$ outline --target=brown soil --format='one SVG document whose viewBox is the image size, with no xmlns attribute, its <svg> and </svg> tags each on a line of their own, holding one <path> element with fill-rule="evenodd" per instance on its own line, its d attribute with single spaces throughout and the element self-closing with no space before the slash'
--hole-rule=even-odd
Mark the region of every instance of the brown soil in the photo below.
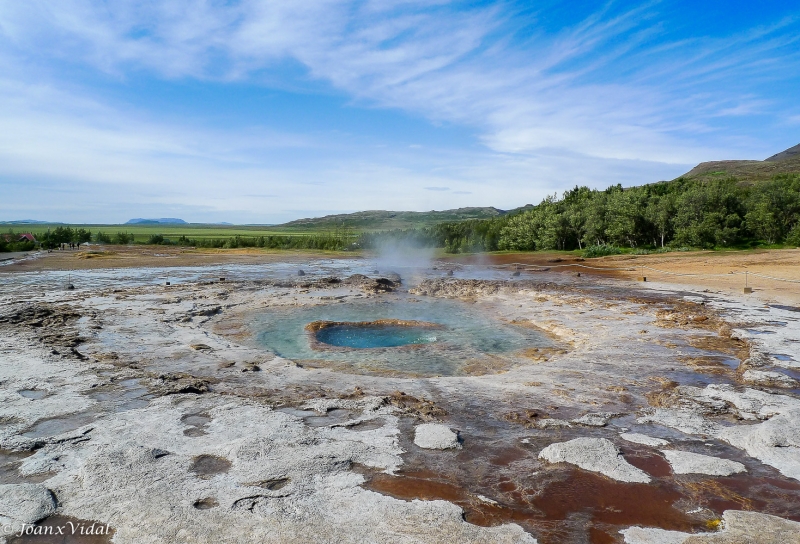
<svg viewBox="0 0 800 544">
<path fill-rule="evenodd" d="M 582 276 L 601 276 L 634 280 L 644 276 L 650 281 L 687 285 L 716 291 L 726 294 L 742 294 L 746 276 L 737 273 L 747 272 L 800 281 L 800 249 L 779 250 L 712 251 L 678 252 L 650 255 L 620 255 L 585 260 L 563 254 L 542 252 L 530 253 L 510 253 L 457 257 L 447 259 L 468 263 L 478 263 L 494 265 L 508 265 L 510 269 L 515 265 L 549 267 L 550 271 L 573 275 L 580 272 Z M 747 279 L 748 286 L 753 288 L 753 296 L 763 301 L 783 304 L 800 305 L 800 284 L 761 278 L 751 274 Z M 561 266 L 570 264 L 596 267 L 627 268 L 631 270 L 595 270 L 573 266 Z M 670 274 L 719 274 L 722 276 L 676 276 Z M 658 270 L 643 269 L 642 266 L 652 267 Z"/>
<path fill-rule="evenodd" d="M 24 272 L 58 270 L 82 270 L 112 268 L 153 267 L 174 267 L 228 264 L 254 264 L 276 262 L 293 262 L 302 263 L 315 258 L 354 258 L 353 254 L 337 252 L 248 249 L 229 249 L 225 250 L 180 248 L 165 246 L 103 246 L 86 250 L 55 250 L 50 253 L 42 252 L 37 257 L 18 261 L 12 264 L 0 267 L 0 273 Z"/>
</svg>

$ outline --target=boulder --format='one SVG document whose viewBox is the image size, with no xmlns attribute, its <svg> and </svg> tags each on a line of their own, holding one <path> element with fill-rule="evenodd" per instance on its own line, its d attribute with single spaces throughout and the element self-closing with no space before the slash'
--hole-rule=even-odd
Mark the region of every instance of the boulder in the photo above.
<svg viewBox="0 0 800 544">
<path fill-rule="evenodd" d="M 12 484 L 0 485 L 0 515 L 27 524 L 33 524 L 47 517 L 55 512 L 57 506 L 53 495 L 49 489 L 40 484 L 29 484 Z"/>
<path fill-rule="evenodd" d="M 737 473 L 746 472 L 745 466 L 741 463 L 725 459 L 689 452 L 677 450 L 660 450 L 672 467 L 674 473 L 679 474 L 702 474 L 718 476 L 726 476 Z"/>
<path fill-rule="evenodd" d="M 583 437 L 564 442 L 552 444 L 543 449 L 539 454 L 539 458 L 552 463 L 564 462 L 572 464 L 589 471 L 598 472 L 615 480 L 626 482 L 643 483 L 650 483 L 650 477 L 644 472 L 625 461 L 617 447 L 607 439 Z"/>
<path fill-rule="evenodd" d="M 443 450 L 456 448 L 460 449 L 461 445 L 458 439 L 458 433 L 452 431 L 447 425 L 432 423 L 418 425 L 415 429 L 415 434 L 414 443 L 421 448 Z"/>
</svg>

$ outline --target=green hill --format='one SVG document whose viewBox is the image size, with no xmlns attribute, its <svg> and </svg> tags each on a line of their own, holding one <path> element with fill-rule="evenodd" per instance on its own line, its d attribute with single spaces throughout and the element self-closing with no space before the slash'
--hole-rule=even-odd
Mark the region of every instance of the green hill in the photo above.
<svg viewBox="0 0 800 544">
<path fill-rule="evenodd" d="M 427 226 L 447 222 L 494 218 L 511 213 L 492 207 L 468 207 L 450 210 L 421 212 L 374 210 L 364 211 L 347 214 L 339 214 L 320 217 L 295 220 L 275 227 L 301 228 L 306 229 L 349 227 L 361 230 L 400 229 Z"/>
<path fill-rule="evenodd" d="M 795 174 L 800 173 L 800 144 L 781 152 L 762 161 L 746 160 L 733 160 L 702 162 L 681 177 L 687 179 L 706 180 L 733 177 L 743 183 L 751 183 L 770 179 L 777 174 Z"/>
</svg>

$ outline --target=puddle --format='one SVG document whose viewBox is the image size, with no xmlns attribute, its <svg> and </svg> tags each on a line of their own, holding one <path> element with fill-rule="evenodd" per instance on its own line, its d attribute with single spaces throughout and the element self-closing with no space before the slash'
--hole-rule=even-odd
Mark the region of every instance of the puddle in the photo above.
<svg viewBox="0 0 800 544">
<path fill-rule="evenodd" d="M 264 481 L 253 485 L 272 491 L 276 491 L 281 489 L 287 486 L 290 482 L 290 478 L 278 478 Z"/>
<path fill-rule="evenodd" d="M 304 418 L 304 422 L 311 427 L 321 427 L 345 423 L 351 419 L 351 413 L 349 410 L 339 409 L 329 410 L 325 415 L 316 415 Z"/>
<path fill-rule="evenodd" d="M 794 307 L 790 306 L 782 305 L 771 304 L 770 307 L 773 308 L 786 311 L 795 312 L 800 312 L 800 308 L 798 307 Z"/>
<path fill-rule="evenodd" d="M 748 509 L 794 519 L 800 515 L 795 506 L 800 502 L 800 483 L 786 479 L 769 467 L 748 463 L 749 473 L 738 477 L 716 478 L 700 475 L 674 475 L 668 462 L 654 449 L 620 440 L 613 429 L 591 430 L 592 434 L 606 437 L 618 444 L 628 462 L 648 473 L 654 480 L 649 484 L 627 484 L 567 465 L 553 465 L 539 461 L 536 454 L 547 445 L 587 435 L 587 429 L 525 430 L 495 416 L 488 405 L 474 401 L 464 403 L 460 412 L 443 403 L 450 414 L 448 424 L 470 437 L 462 450 L 431 453 L 412 446 L 413 423 L 401 418 L 400 446 L 405 450 L 403 469 L 396 477 L 363 469 L 365 488 L 402 499 L 449 500 L 464 509 L 466 521 L 479 525 L 519 524 L 542 544 L 559 544 L 565 542 L 620 542 L 619 530 L 634 525 L 697 533 L 708 531 L 707 521 L 717 518 L 728 508 Z M 727 445 L 715 443 L 711 446 L 698 445 L 702 453 L 746 461 L 742 453 Z M 664 437 L 676 443 L 686 440 L 682 433 L 637 426 L 636 432 Z M 453 403 L 462 404 L 462 399 L 452 399 Z"/>
<path fill-rule="evenodd" d="M 187 414 L 181 417 L 181 422 L 191 427 L 184 430 L 183 435 L 191 437 L 198 437 L 208 434 L 205 430 L 206 425 L 212 421 L 212 419 L 207 413 L 190 413 L 192 414 Z"/>
<path fill-rule="evenodd" d="M 128 379 L 116 383 L 112 386 L 107 386 L 93 390 L 86 395 L 105 406 L 104 408 L 117 412 L 143 408 L 147 406 L 153 397 L 148 394 L 148 390 L 139 384 L 139 379 Z"/>
<path fill-rule="evenodd" d="M 731 476 L 714 478 L 692 476 L 681 477 L 683 489 L 689 494 L 695 494 L 696 502 L 716 512 L 721 512 L 727 509 L 750 510 L 767 513 L 795 521 L 800 521 L 800 511 L 796 508 L 800 501 L 800 482 L 784 480 L 773 477 L 754 477 L 745 473 Z"/>
<path fill-rule="evenodd" d="M 224 458 L 216 456 L 204 454 L 193 458 L 189 470 L 197 475 L 200 479 L 208 479 L 218 474 L 227 473 L 232 466 L 231 462 Z"/>
<path fill-rule="evenodd" d="M 794 361 L 794 360 L 791 356 L 784 354 L 771 354 L 771 356 L 775 359 L 779 361 L 785 362 Z"/>
<path fill-rule="evenodd" d="M 286 413 L 303 419 L 304 423 L 311 427 L 324 427 L 343 424 L 353 419 L 351 410 L 337 409 L 331 410 L 324 414 L 311 410 L 302 410 L 294 408 L 284 408 L 277 408 L 276 411 Z"/>
<path fill-rule="evenodd" d="M 28 534 L 20 536 L 12 536 L 6 540 L 8 544 L 111 544 L 114 533 L 114 529 L 105 524 L 63 516 L 55 515 L 47 518 L 33 526 L 26 526 L 27 530 L 36 534 Z"/>
<path fill-rule="evenodd" d="M 345 427 L 349 430 L 358 431 L 366 431 L 378 429 L 382 428 L 386 424 L 382 418 L 376 418 L 369 420 L 363 421 L 356 424 Z"/>
<path fill-rule="evenodd" d="M 41 420 L 28 430 L 21 435 L 28 438 L 41 438 L 55 436 L 77 429 L 94 421 L 97 417 L 97 413 L 93 412 L 84 412 Z"/>
<path fill-rule="evenodd" d="M 671 465 L 660 455 L 652 451 L 639 450 L 637 451 L 624 451 L 623 456 L 630 464 L 642 470 L 654 478 L 665 477 L 672 475 Z"/>
<path fill-rule="evenodd" d="M 28 389 L 17 391 L 20 395 L 26 398 L 37 400 L 44 398 L 49 394 L 48 392 L 43 390 Z"/>
<path fill-rule="evenodd" d="M 220 505 L 214 497 L 209 497 L 207 498 L 199 499 L 193 503 L 193 507 L 200 510 L 206 510 L 214 508 Z"/>
<path fill-rule="evenodd" d="M 554 544 L 569 541 L 585 541 L 589 530 L 595 533 L 591 541 L 595 543 L 601 534 L 615 535 L 621 527 L 637 524 L 686 531 L 698 531 L 705 528 L 705 521 L 694 520 L 671 506 L 680 498 L 680 494 L 657 482 L 646 485 L 618 483 L 598 475 L 578 470 L 551 473 L 547 481 L 529 487 L 519 486 L 511 480 L 500 481 L 501 494 L 484 498 L 469 492 L 465 488 L 442 479 L 442 475 L 423 471 L 402 473 L 401 477 L 376 473 L 363 487 L 401 499 L 444 500 L 457 504 L 463 509 L 466 521 L 480 526 L 492 526 L 507 523 L 517 523 L 536 536 L 541 544 Z M 496 503 L 487 502 L 486 498 Z"/>
<path fill-rule="evenodd" d="M 17 471 L 24 459 L 32 455 L 32 452 L 14 452 L 0 449 L 0 485 L 7 484 L 30 483 L 39 483 L 52 477 L 53 473 L 38 474 L 30 476 L 23 476 Z"/>
</svg>

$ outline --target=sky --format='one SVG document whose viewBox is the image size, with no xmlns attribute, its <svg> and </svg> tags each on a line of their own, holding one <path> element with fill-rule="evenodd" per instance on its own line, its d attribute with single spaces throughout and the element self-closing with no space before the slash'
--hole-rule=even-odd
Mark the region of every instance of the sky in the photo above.
<svg viewBox="0 0 800 544">
<path fill-rule="evenodd" d="M 426 211 L 481 205 L 510 210 L 582 184 L 599 189 L 618 183 L 629 186 L 675 178 L 703 160 L 762 159 L 800 142 L 800 5 L 796 1 L 672 0 L 646 2 L 381 0 L 0 0 L 0 220 L 32 219 L 78 223 L 119 223 L 135 217 L 178 217 L 190 222 L 279 223 L 299 218 L 374 209 Z"/>
</svg>

